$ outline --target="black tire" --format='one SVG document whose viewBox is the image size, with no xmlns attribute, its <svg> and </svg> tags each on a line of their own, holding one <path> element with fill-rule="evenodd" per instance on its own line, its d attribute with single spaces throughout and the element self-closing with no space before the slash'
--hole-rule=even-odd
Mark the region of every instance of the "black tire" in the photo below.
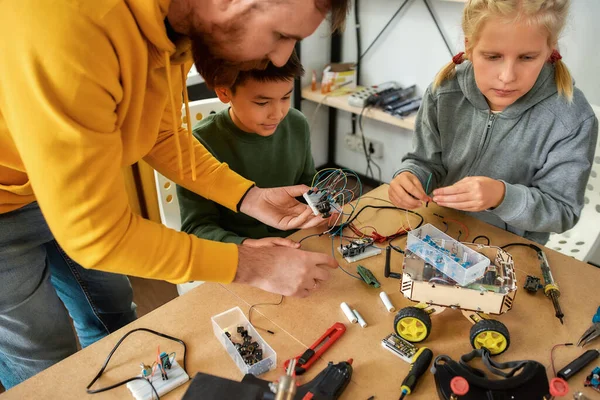
<svg viewBox="0 0 600 400">
<path fill-rule="evenodd" d="M 429 314 L 421 308 L 413 307 L 407 307 L 398 311 L 394 319 L 394 329 L 397 334 L 404 339 L 410 342 L 416 343 L 424 341 L 430 335 L 432 324 Z M 403 320 L 408 321 L 410 326 L 410 327 L 405 326 L 400 322 Z M 426 332 L 422 332 L 424 328 Z M 410 321 L 405 319 L 410 318 Z"/>
<path fill-rule="evenodd" d="M 471 327 L 470 334 L 470 342 L 473 348 L 478 349 L 483 347 L 487 348 L 492 356 L 498 355 L 503 353 L 510 347 L 510 335 L 506 326 L 502 323 L 500 321 L 488 319 L 482 319 Z"/>
</svg>

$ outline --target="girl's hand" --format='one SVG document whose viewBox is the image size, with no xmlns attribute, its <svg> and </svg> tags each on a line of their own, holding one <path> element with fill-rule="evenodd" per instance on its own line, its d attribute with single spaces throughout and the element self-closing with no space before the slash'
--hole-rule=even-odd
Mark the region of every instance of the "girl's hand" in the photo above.
<svg viewBox="0 0 600 400">
<path fill-rule="evenodd" d="M 427 202 L 432 200 L 425 192 L 420 181 L 415 175 L 408 171 L 404 171 L 395 177 L 391 182 L 388 194 L 391 201 L 398 207 L 404 208 L 412 210 L 418 208 L 422 205 L 421 201 Z"/>
<path fill-rule="evenodd" d="M 502 203 L 505 193 L 505 187 L 502 182 L 491 178 L 480 176 L 464 178 L 453 185 L 437 189 L 433 191 L 433 201 L 438 205 L 459 210 L 474 212 L 481 211 L 497 207 Z"/>
</svg>

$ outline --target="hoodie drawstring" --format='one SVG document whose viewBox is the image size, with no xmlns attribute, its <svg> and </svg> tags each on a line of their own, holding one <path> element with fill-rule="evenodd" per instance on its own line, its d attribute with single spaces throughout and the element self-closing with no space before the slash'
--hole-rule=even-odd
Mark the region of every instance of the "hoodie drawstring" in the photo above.
<svg viewBox="0 0 600 400">
<path fill-rule="evenodd" d="M 172 119 L 172 127 L 176 145 L 178 166 L 179 176 L 182 181 L 184 179 L 183 168 L 183 160 L 182 149 L 179 134 L 179 127 L 177 119 L 176 109 L 171 78 L 171 71 L 170 56 L 169 52 L 165 52 L 165 68 L 169 94 L 169 98 L 171 107 Z M 186 81 L 184 66 L 181 64 L 181 72 L 183 87 L 183 95 L 185 104 L 187 129 L 189 137 L 188 146 L 188 150 L 190 154 L 190 164 L 192 176 L 192 181 L 196 181 L 196 174 L 195 155 L 193 143 L 191 124 L 191 118 L 189 108 L 189 104 L 187 92 Z"/>
<path fill-rule="evenodd" d="M 192 127 L 191 120 L 192 116 L 190 114 L 188 93 L 187 90 L 187 77 L 185 71 L 184 65 L 181 63 L 180 67 L 182 82 L 182 88 L 185 107 L 186 113 L 186 122 L 188 134 L 188 144 L 189 148 L 191 169 L 192 181 L 196 181 L 196 165 L 193 136 L 192 133 Z"/>
</svg>

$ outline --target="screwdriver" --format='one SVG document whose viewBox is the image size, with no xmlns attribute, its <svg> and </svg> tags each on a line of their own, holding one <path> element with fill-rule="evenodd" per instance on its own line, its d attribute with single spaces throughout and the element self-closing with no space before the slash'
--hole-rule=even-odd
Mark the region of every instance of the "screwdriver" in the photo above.
<svg viewBox="0 0 600 400">
<path fill-rule="evenodd" d="M 401 389 L 402 393 L 399 400 L 403 400 L 406 395 L 411 394 L 415 387 L 419 379 L 428 369 L 433 357 L 433 352 L 429 349 L 425 347 L 421 347 L 414 356 L 408 374 L 402 383 Z"/>
</svg>

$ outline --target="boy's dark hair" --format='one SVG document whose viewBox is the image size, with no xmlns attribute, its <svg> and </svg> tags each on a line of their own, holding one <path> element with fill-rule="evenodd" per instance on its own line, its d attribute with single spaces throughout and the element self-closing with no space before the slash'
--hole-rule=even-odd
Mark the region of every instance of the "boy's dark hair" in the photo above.
<svg viewBox="0 0 600 400">
<path fill-rule="evenodd" d="M 286 64 L 282 67 L 278 67 L 269 62 L 265 69 L 254 69 L 246 71 L 240 71 L 235 82 L 231 85 L 230 89 L 235 95 L 235 89 L 248 80 L 254 80 L 260 82 L 276 82 L 289 81 L 303 76 L 305 72 L 303 67 L 294 49 Z"/>
</svg>

